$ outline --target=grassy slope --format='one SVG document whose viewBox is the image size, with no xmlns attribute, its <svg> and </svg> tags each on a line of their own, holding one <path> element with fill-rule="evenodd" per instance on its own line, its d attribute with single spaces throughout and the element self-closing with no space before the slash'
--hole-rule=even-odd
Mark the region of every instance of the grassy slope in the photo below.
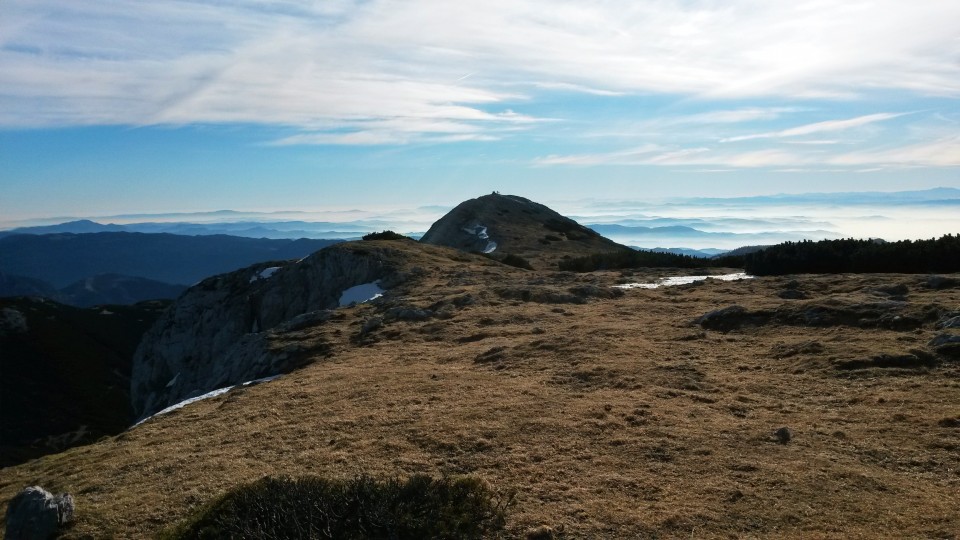
<svg viewBox="0 0 960 540">
<path fill-rule="evenodd" d="M 634 290 L 619 298 L 561 305 L 503 300 L 496 289 L 565 288 L 578 282 L 613 283 L 621 274 L 580 275 L 526 272 L 487 265 L 465 256 L 460 263 L 436 257 L 416 261 L 426 272 L 406 288 L 407 303 L 422 307 L 470 293 L 476 300 L 445 320 L 391 323 L 358 341 L 358 329 L 377 309 L 369 304 L 344 310 L 346 318 L 284 337 L 279 343 L 323 340 L 332 344 L 332 355 L 280 379 L 196 404 L 99 443 L 2 470 L 0 501 L 31 483 L 75 494 L 79 520 L 71 535 L 145 537 L 180 519 L 191 509 L 231 487 L 268 474 L 314 474 L 344 479 L 359 473 L 378 475 L 472 473 L 519 494 L 508 525 L 514 534 L 543 523 L 563 528 L 571 538 L 659 537 L 946 537 L 960 529 L 956 508 L 960 479 L 960 429 L 938 425 L 941 419 L 959 417 L 960 366 L 951 363 L 931 370 L 836 370 L 833 361 L 922 348 L 934 333 L 931 324 L 910 332 L 848 328 L 761 327 L 728 333 L 702 332 L 689 322 L 702 313 L 735 303 L 754 309 L 771 309 L 789 302 L 776 296 L 786 279 L 770 278 L 656 290 Z M 954 310 L 960 305 L 960 289 L 929 291 L 913 286 L 916 276 L 799 276 L 801 285 L 815 301 L 877 301 L 872 289 L 881 284 L 910 283 L 910 305 L 938 304 Z M 783 425 L 795 432 L 790 444 L 777 444 L 770 434 Z M 783 355 L 796 344 L 819 342 L 820 352 Z"/>
</svg>

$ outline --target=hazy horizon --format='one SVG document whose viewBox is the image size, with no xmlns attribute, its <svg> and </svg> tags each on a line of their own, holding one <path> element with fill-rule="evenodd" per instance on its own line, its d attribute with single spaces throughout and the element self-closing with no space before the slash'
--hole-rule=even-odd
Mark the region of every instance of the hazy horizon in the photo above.
<svg viewBox="0 0 960 540">
<path fill-rule="evenodd" d="M 731 249 L 747 245 L 768 244 L 806 239 L 815 240 L 854 237 L 893 240 L 922 239 L 960 233 L 960 190 L 941 189 L 933 191 L 776 195 L 744 198 L 675 198 L 658 200 L 596 199 L 539 201 L 621 243 L 647 248 Z M 0 222 L 0 231 L 22 226 L 54 225 L 75 220 L 90 220 L 105 225 L 121 225 L 134 232 L 170 232 L 178 234 L 226 234 L 256 237 L 298 238 L 348 238 L 379 230 L 389 229 L 408 234 L 421 234 L 461 200 L 414 207 L 405 206 L 258 212 L 228 209 L 189 213 L 133 214 L 64 216 Z"/>
</svg>

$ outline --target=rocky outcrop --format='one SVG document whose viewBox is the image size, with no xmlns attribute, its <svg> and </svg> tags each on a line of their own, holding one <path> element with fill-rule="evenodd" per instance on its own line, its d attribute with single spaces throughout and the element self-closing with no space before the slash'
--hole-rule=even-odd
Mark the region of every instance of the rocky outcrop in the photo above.
<svg viewBox="0 0 960 540">
<path fill-rule="evenodd" d="M 54 536 L 61 527 L 73 519 L 74 509 L 73 497 L 68 494 L 54 495 L 38 486 L 32 486 L 24 489 L 11 500 L 7 509 L 5 539 L 10 540 L 46 540 Z"/>
<path fill-rule="evenodd" d="M 945 356 L 953 358 L 960 358 L 960 335 L 945 333 L 941 333 L 934 337 L 928 344 L 932 348 L 939 354 Z"/>
<path fill-rule="evenodd" d="M 215 389 L 288 371 L 294 367 L 292 355 L 271 350 L 268 341 L 270 332 L 290 331 L 322 322 L 329 314 L 324 311 L 339 307 L 341 294 L 351 287 L 379 280 L 385 289 L 403 279 L 397 270 L 399 252 L 378 243 L 357 242 L 341 244 L 324 249 L 296 262 L 259 264 L 242 270 L 209 278 L 187 290 L 145 336 L 134 358 L 131 386 L 131 400 L 137 417 L 142 418 L 168 406 Z"/>
<path fill-rule="evenodd" d="M 19 310 L 12 308 L 4 307 L 0 309 L 0 338 L 4 337 L 8 334 L 22 334 L 27 332 L 29 328 L 25 316 Z"/>
<path fill-rule="evenodd" d="M 750 311 L 741 306 L 734 305 L 710 312 L 693 321 L 704 328 L 726 332 L 743 327 L 771 324 L 806 327 L 823 327 L 844 326 L 862 328 L 873 328 L 902 331 L 913 330 L 922 326 L 926 314 L 917 310 L 908 310 L 908 303 L 891 301 L 860 303 L 828 299 L 822 302 L 810 302 L 785 304 L 773 311 L 767 310 Z"/>
</svg>

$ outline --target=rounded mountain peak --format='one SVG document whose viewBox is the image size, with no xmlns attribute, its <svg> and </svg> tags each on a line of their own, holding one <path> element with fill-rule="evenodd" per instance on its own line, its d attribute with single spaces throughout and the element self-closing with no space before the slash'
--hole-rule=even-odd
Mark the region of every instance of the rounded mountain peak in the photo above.
<svg viewBox="0 0 960 540">
<path fill-rule="evenodd" d="M 524 258 L 536 268 L 555 268 L 560 259 L 631 249 L 614 242 L 545 206 L 522 197 L 495 193 L 462 202 L 432 225 L 420 242 L 451 247 L 466 251 L 485 253 L 499 260 L 511 254 Z"/>
</svg>

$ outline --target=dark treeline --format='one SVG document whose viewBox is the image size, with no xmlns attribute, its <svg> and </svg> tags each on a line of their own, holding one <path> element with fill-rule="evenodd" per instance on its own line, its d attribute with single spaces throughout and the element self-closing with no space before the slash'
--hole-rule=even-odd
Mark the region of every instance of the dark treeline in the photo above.
<svg viewBox="0 0 960 540">
<path fill-rule="evenodd" d="M 849 239 L 835 240 L 788 242 L 743 255 L 700 258 L 677 254 L 643 251 L 603 253 L 562 261 L 559 266 L 563 270 L 582 272 L 648 267 L 655 268 L 744 268 L 746 272 L 755 275 L 779 275 L 801 273 L 943 273 L 960 272 L 960 235 L 946 235 L 937 239 L 891 242 Z"/>
<path fill-rule="evenodd" d="M 757 252 L 745 255 L 743 266 L 748 273 L 755 275 L 778 275 L 798 273 L 947 273 L 960 271 L 960 236 L 946 235 L 938 239 L 889 242 L 853 239 L 791 242 L 776 245 Z"/>
<path fill-rule="evenodd" d="M 647 267 L 670 268 L 693 268 L 726 267 L 739 268 L 743 266 L 744 261 L 742 256 L 732 257 L 705 258 L 669 253 L 646 251 L 630 251 L 593 254 L 588 256 L 561 261 L 559 265 L 561 270 L 581 272 L 588 272 L 598 270 L 611 270 Z"/>
</svg>

